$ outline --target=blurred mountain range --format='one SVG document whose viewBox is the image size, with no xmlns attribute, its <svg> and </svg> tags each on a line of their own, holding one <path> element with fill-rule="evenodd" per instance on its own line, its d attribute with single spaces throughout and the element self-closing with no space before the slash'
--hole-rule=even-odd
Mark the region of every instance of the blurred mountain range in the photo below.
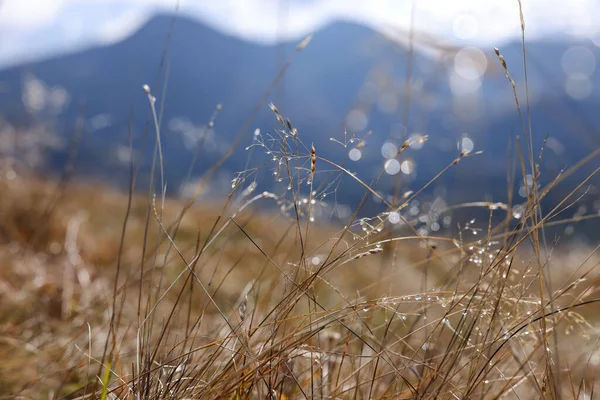
<svg viewBox="0 0 600 400">
<path fill-rule="evenodd" d="M 377 178 L 392 150 L 401 145 L 404 137 L 429 136 L 426 144 L 406 150 L 397 161 L 401 167 L 396 177 L 386 175 L 378 187 L 386 195 L 396 181 L 406 190 L 416 190 L 457 157 L 461 149 L 484 152 L 461 161 L 430 188 L 446 192 L 452 202 L 489 198 L 499 201 L 506 199 L 508 149 L 516 150 L 515 137 L 524 135 L 511 85 L 493 49 L 462 48 L 443 43 L 416 44 L 412 51 L 400 34 L 383 35 L 353 23 L 337 22 L 315 33 L 310 44 L 294 58 L 280 83 L 276 86 L 243 134 L 244 142 L 223 165 L 218 176 L 224 189 L 237 172 L 260 166 L 268 173 L 273 170 L 269 156 L 258 146 L 246 151 L 257 128 L 265 141 L 280 125 L 266 103 L 274 102 L 283 116 L 290 119 L 307 148 L 313 143 L 319 155 L 343 164 L 369 184 Z M 80 174 L 103 178 L 118 185 L 128 183 L 128 134 L 130 126 L 135 149 L 145 148 L 142 174 L 149 174 L 154 133 L 148 126 L 150 106 L 142 85 L 151 86 L 161 119 L 166 178 L 171 189 L 181 187 L 196 149 L 200 148 L 192 176 L 199 176 L 222 156 L 284 64 L 294 54 L 297 42 L 265 47 L 223 35 L 191 19 L 158 14 L 127 39 L 113 45 L 94 48 L 0 71 L 0 114 L 13 132 L 29 130 L 43 122 L 64 144 L 51 148 L 50 167 L 60 169 L 68 156 L 68 141 L 75 135 L 77 118 L 85 118 L 75 171 Z M 535 153 L 539 152 L 545 137 L 549 134 L 542 171 L 542 182 L 550 182 L 561 169 L 568 168 L 600 146 L 600 75 L 596 67 L 600 51 L 591 41 L 551 40 L 526 44 L 530 107 Z M 528 127 L 522 44 L 518 42 L 500 48 L 516 86 L 521 111 Z M 358 200 L 365 191 L 351 183 L 337 194 Z M 369 132 L 365 145 L 348 160 L 349 151 Z M 598 164 L 597 160 L 577 174 L 582 178 Z M 213 125 L 207 126 L 218 104 L 222 105 Z M 391 173 L 399 170 L 388 163 Z"/>
</svg>

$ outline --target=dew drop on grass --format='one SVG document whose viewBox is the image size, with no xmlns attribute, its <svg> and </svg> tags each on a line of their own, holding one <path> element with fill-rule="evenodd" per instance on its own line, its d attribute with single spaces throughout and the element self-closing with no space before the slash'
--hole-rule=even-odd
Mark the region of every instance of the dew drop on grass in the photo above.
<svg viewBox="0 0 600 400">
<path fill-rule="evenodd" d="M 398 224 L 400 221 L 400 217 L 399 213 L 395 212 L 391 212 L 388 216 L 388 219 L 391 224 Z"/>
<path fill-rule="evenodd" d="M 523 206 L 521 205 L 517 205 L 513 208 L 512 215 L 513 213 L 513 218 L 517 219 L 521 219 L 523 215 Z"/>
<path fill-rule="evenodd" d="M 464 153 L 470 153 L 474 148 L 474 143 L 472 139 L 465 134 L 459 142 L 458 145 L 459 150 Z"/>
</svg>

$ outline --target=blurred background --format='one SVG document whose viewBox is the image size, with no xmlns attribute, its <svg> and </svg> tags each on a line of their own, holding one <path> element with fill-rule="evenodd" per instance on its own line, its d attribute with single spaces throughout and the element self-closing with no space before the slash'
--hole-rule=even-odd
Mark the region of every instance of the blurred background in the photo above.
<svg viewBox="0 0 600 400">
<path fill-rule="evenodd" d="M 421 0 L 417 1 L 263 0 L 175 1 L 165 0 L 4 0 L 0 7 L 0 149 L 2 174 L 9 180 L 24 175 L 60 176 L 68 166 L 74 178 L 123 188 L 129 186 L 131 156 L 141 154 L 139 182 L 148 182 L 154 144 L 148 99 L 141 86 L 148 84 L 157 100 L 168 190 L 173 196 L 188 193 L 188 189 L 241 138 L 210 183 L 205 198 L 229 193 L 234 179 L 258 182 L 259 190 L 286 190 L 268 151 L 280 126 L 267 104 L 273 102 L 283 117 L 290 120 L 307 150 L 313 143 L 320 156 L 341 164 L 370 185 L 385 171 L 376 189 L 388 202 L 397 202 L 406 192 L 417 191 L 463 151 L 473 154 L 429 186 L 415 206 L 438 207 L 479 200 L 523 203 L 532 172 L 521 173 L 518 161 L 514 180 L 510 178 L 524 127 L 528 130 L 529 100 L 534 154 L 539 155 L 546 137 L 540 180 L 543 186 L 587 156 L 591 160 L 547 197 L 548 208 L 564 197 L 598 166 L 595 151 L 600 147 L 600 75 L 597 65 L 600 59 L 600 3 L 594 0 L 537 0 L 523 1 L 529 97 L 526 92 L 518 1 Z M 323 174 L 318 199 L 345 218 L 364 195 L 364 189 L 350 179 Z M 589 180 L 571 214 L 584 215 L 600 211 L 596 178 Z M 493 48 L 502 53 L 516 90 L 525 124 L 521 121 L 510 82 Z M 289 67 L 254 115 L 253 110 L 289 61 Z M 308 34 L 313 34 L 310 44 L 296 55 L 297 46 Z M 365 210 L 381 207 L 379 198 L 371 197 Z M 408 138 L 412 148 L 396 157 L 397 151 Z M 439 222 L 427 229 L 437 231 L 444 225 Z"/>
</svg>

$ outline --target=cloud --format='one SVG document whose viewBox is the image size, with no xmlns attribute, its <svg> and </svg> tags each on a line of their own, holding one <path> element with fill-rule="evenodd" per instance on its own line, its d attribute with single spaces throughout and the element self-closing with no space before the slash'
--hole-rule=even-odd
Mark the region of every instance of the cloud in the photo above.
<svg viewBox="0 0 600 400">
<path fill-rule="evenodd" d="M 26 1 L 20 0 L 4 0 L 0 8 L 0 25 L 2 29 L 15 30 L 36 29 L 50 21 L 56 17 L 61 9 L 69 0 L 56 0 L 52 1 L 42 0 L 30 0 Z"/>
<path fill-rule="evenodd" d="M 113 19 L 110 19 L 101 24 L 98 30 L 98 42 L 104 44 L 110 44 L 119 41 L 135 32 L 149 17 L 149 13 L 145 10 L 136 8 L 124 12 Z"/>
<path fill-rule="evenodd" d="M 99 8 L 129 8 L 134 7 L 141 11 L 159 8 L 170 8 L 174 10 L 178 0 L 50 0 L 3 0 L 0 5 L 0 30 L 23 31 L 34 30 L 43 28 L 53 24 L 60 20 L 67 22 L 66 17 L 69 9 L 79 8 L 83 13 L 92 14 Z"/>
<path fill-rule="evenodd" d="M 250 40 L 263 42 L 296 39 L 334 20 L 341 19 L 353 21 L 378 29 L 393 27 L 406 33 L 412 25 L 417 33 L 422 32 L 434 37 L 481 45 L 500 45 L 506 41 L 520 37 L 518 2 L 503 0 L 420 0 L 415 2 L 392 0 L 290 0 L 286 1 L 264 0 L 180 0 L 181 12 L 193 16 L 226 33 Z M 119 40 L 139 27 L 152 11 L 174 11 L 177 0 L 4 0 L 0 8 L 0 37 L 9 38 L 0 43 L 0 63 L 5 65 L 8 59 L 14 61 L 27 56 L 31 50 L 51 52 L 64 51 L 93 42 L 113 42 Z M 596 0 L 571 0 L 566 7 L 564 0 L 531 0 L 523 2 L 527 38 L 534 39 L 550 35 L 568 34 L 592 37 L 600 34 L 600 3 Z M 52 35 L 52 40 L 41 36 Z"/>
<path fill-rule="evenodd" d="M 186 2 L 182 8 L 227 32 L 253 40 L 273 41 L 279 38 L 297 38 L 332 20 L 343 19 L 359 22 L 376 29 L 386 26 L 392 26 L 404 31 L 408 30 L 412 23 L 416 31 L 424 32 L 442 38 L 457 39 L 456 31 L 462 29 L 456 20 L 471 21 L 471 35 L 464 40 L 476 44 L 497 44 L 520 37 L 519 9 L 517 1 L 497 0 L 420 0 L 415 2 L 392 0 L 325 0 L 313 1 L 301 0 L 282 2 L 270 0 L 205 0 L 198 2 Z M 599 32 L 600 28 L 596 21 L 600 20 L 600 3 L 596 0 L 571 0 L 567 8 L 563 0 L 530 0 L 523 2 L 527 37 L 534 39 L 553 34 L 575 34 L 590 36 Z M 416 7 L 413 13 L 413 2 Z"/>
</svg>

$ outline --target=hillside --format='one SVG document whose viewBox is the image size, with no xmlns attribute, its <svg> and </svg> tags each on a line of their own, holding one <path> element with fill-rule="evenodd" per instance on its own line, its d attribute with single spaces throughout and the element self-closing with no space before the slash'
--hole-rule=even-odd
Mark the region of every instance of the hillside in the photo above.
<svg viewBox="0 0 600 400">
<path fill-rule="evenodd" d="M 111 180 L 126 181 L 117 154 L 127 143 L 128 122 L 133 108 L 133 137 L 135 146 L 146 145 L 146 169 L 150 162 L 151 142 L 142 140 L 149 112 L 148 102 L 141 90 L 143 83 L 152 85 L 163 116 L 164 154 L 174 154 L 166 170 L 171 190 L 178 187 L 199 142 L 203 148 L 193 175 L 202 174 L 227 148 L 281 67 L 283 53 L 289 59 L 296 43 L 278 46 L 260 46 L 223 35 L 188 18 L 161 15 L 153 18 L 132 36 L 117 44 L 87 50 L 1 71 L 0 78 L 4 89 L 0 96 L 0 108 L 4 117 L 17 127 L 52 118 L 52 128 L 60 135 L 71 135 L 77 116 L 85 116 L 86 122 L 77 170 L 82 174 L 103 175 Z M 456 144 L 465 134 L 473 141 L 476 149 L 486 151 L 485 159 L 473 158 L 467 179 L 459 167 L 438 184 L 468 186 L 475 180 L 481 191 L 472 195 L 479 197 L 488 194 L 498 198 L 505 190 L 506 151 L 509 141 L 522 132 L 510 86 L 492 50 L 485 50 L 487 69 L 479 91 L 472 96 L 457 95 L 452 89 L 453 53 L 440 60 L 420 54 L 417 46 L 411 61 L 405 48 L 366 28 L 354 24 L 339 22 L 316 32 L 310 45 L 294 59 L 279 86 L 268 96 L 297 127 L 306 143 L 312 143 L 329 159 L 342 161 L 348 150 L 331 145 L 329 138 L 343 139 L 344 131 L 359 136 L 373 130 L 360 162 L 355 164 L 366 179 L 372 179 L 384 164 L 379 147 L 388 139 L 400 144 L 404 107 L 408 107 L 407 131 L 430 135 L 429 143 L 413 158 L 417 172 L 403 178 L 405 184 L 418 187 L 456 156 Z M 528 43 L 531 110 L 536 149 L 540 149 L 544 136 L 549 133 L 555 144 L 546 155 L 545 171 L 551 176 L 572 164 L 597 146 L 598 115 L 595 111 L 600 101 L 597 91 L 583 100 L 572 100 L 564 91 L 564 74 L 560 67 L 562 54 L 573 45 L 583 46 L 598 58 L 599 49 L 588 43 Z M 70 101 L 58 111 L 27 110 L 21 102 L 24 79 L 40 80 L 49 94 L 51 88 L 65 88 Z M 265 103 L 245 132 L 246 142 L 222 168 L 228 176 L 245 169 L 248 160 L 243 150 L 256 127 L 268 134 L 277 126 Z M 502 49 L 512 75 L 521 89 L 523 85 L 521 44 L 515 43 Z M 159 82 L 167 82 L 164 106 L 161 88 L 154 85 L 167 37 L 169 42 L 164 72 L 168 64 L 168 80 L 162 75 Z M 404 87 L 406 72 L 410 63 L 414 84 L 407 104 Z M 200 140 L 217 104 L 224 105 L 211 130 Z M 599 73 L 592 71 L 591 85 L 600 85 Z M 476 67 L 481 61 L 476 54 L 474 63 L 466 68 Z M 57 166 L 65 159 L 58 154 L 54 158 Z M 392 182 L 383 181 L 382 190 Z"/>
</svg>

